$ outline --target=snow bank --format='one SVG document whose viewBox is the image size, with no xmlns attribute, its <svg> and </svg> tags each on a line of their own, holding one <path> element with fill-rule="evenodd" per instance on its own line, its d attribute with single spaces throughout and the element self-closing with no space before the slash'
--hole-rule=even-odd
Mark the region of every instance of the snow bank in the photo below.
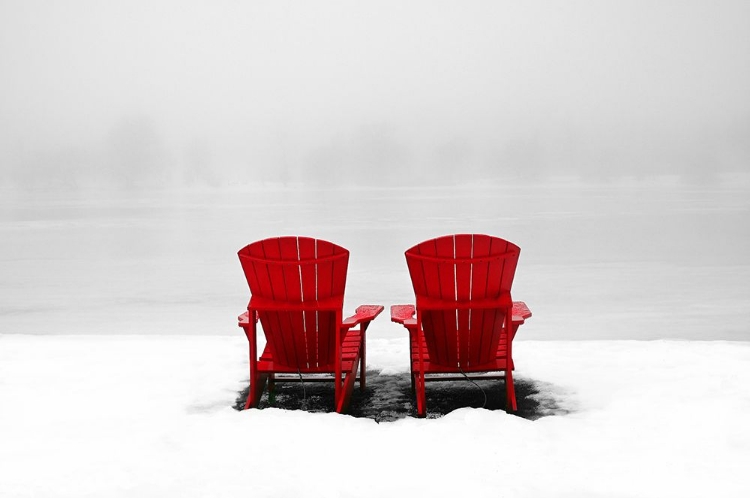
<svg viewBox="0 0 750 498">
<path fill-rule="evenodd" d="M 390 423 L 333 414 L 269 409 L 238 412 L 231 407 L 247 382 L 245 341 L 243 337 L 34 336 L 0 335 L 0 496 L 182 496 L 386 496 L 390 495 L 471 496 L 748 496 L 750 483 L 746 468 L 750 454 L 750 425 L 745 417 L 750 408 L 750 344 L 725 342 L 629 341 L 586 342 L 520 341 L 515 349 L 519 379 L 531 382 L 569 412 L 532 421 L 498 411 L 464 408 L 437 419 L 422 420 L 407 418 Z M 368 344 L 370 366 L 390 374 L 407 371 L 405 341 L 371 339 Z"/>
</svg>

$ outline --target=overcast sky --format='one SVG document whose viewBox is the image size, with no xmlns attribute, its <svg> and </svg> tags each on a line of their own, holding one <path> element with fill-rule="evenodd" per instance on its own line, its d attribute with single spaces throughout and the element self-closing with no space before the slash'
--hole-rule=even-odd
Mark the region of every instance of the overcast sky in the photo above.
<svg viewBox="0 0 750 498">
<path fill-rule="evenodd" d="M 339 175 L 347 182 L 370 178 L 373 171 L 454 174 L 581 172 L 585 174 L 621 174 L 625 171 L 680 173 L 716 168 L 727 171 L 749 170 L 750 147 L 750 1 L 623 1 L 619 2 L 401 1 L 91 1 L 0 1 L 0 179 L 6 182 L 29 182 L 28 171 L 100 180 L 114 175 L 162 181 L 281 179 L 291 181 Z"/>
</svg>

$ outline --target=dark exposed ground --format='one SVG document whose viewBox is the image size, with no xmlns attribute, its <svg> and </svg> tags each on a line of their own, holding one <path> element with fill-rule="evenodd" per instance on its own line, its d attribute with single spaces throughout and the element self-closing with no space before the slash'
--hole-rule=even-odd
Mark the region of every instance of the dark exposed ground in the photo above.
<svg viewBox="0 0 750 498">
<path fill-rule="evenodd" d="M 381 375 L 376 371 L 368 371 L 367 386 L 363 393 L 356 384 L 352 397 L 348 413 L 355 417 L 369 418 L 379 422 L 387 422 L 417 415 L 408 373 L 397 375 Z M 505 390 L 503 381 L 493 380 L 479 380 L 474 384 L 465 379 L 456 381 L 431 382 L 426 385 L 427 411 L 428 418 L 438 418 L 456 409 L 466 407 L 483 407 L 489 410 L 505 410 Z M 332 383 L 286 382 L 276 384 L 274 404 L 269 403 L 267 388 L 262 397 L 259 408 L 273 407 L 291 410 L 305 410 L 311 412 L 332 412 L 334 404 L 334 388 Z M 550 391 L 551 385 L 524 378 L 515 378 L 515 385 L 518 409 L 514 414 L 525 419 L 534 420 L 547 416 L 564 414 L 568 411 L 559 407 Z M 238 394 L 234 407 L 239 410 L 243 408 L 249 391 L 249 386 Z"/>
</svg>

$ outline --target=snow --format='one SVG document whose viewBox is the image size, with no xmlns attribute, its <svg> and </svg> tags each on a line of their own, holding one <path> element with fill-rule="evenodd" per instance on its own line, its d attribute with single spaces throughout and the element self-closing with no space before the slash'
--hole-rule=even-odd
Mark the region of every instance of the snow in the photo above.
<svg viewBox="0 0 750 498">
<path fill-rule="evenodd" d="M 428 496 L 614 496 L 631 497 L 748 496 L 750 481 L 746 470 L 750 455 L 750 426 L 745 415 L 750 408 L 750 344 L 741 342 L 659 341 L 519 341 L 515 349 L 519 381 L 535 383 L 564 410 L 532 421 L 498 411 L 463 407 L 437 419 L 406 418 L 384 423 L 344 415 L 276 409 L 238 411 L 231 407 L 247 382 L 245 338 L 224 336 L 40 336 L 0 335 L 0 469 L 0 496 L 228 496 L 238 493 L 259 496 L 400 496 L 412 493 Z M 404 374 L 407 369 L 405 340 L 372 338 L 369 350 L 371 376 L 378 370 Z"/>
</svg>

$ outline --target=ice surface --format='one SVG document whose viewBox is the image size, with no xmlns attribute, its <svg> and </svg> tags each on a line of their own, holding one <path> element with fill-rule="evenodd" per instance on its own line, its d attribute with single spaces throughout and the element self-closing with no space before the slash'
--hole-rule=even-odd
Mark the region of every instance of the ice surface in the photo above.
<svg viewBox="0 0 750 498">
<path fill-rule="evenodd" d="M 750 224 L 750 186 L 746 184 L 685 185 L 637 182 L 614 184 L 487 185 L 452 187 L 356 188 L 266 187 L 184 191 L 157 191 L 134 194 L 108 192 L 23 194 L 9 191 L 0 201 L 0 333 L 131 334 L 239 334 L 234 318 L 245 308 L 249 293 L 235 253 L 246 244 L 264 237 L 291 234 L 326 238 L 351 250 L 345 313 L 360 305 L 409 303 L 414 299 L 402 253 L 420 240 L 448 233 L 486 233 L 507 238 L 523 248 L 514 286 L 514 298 L 526 301 L 535 315 L 519 339 L 628 338 L 746 339 L 750 320 Z M 373 324 L 373 337 L 401 337 L 402 331 L 383 316 Z"/>
</svg>

